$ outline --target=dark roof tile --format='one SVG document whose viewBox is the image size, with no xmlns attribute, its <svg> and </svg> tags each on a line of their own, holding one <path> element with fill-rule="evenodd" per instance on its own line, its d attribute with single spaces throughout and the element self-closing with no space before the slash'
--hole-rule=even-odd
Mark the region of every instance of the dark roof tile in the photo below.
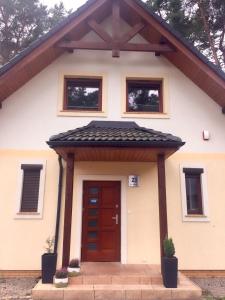
<svg viewBox="0 0 225 300">
<path fill-rule="evenodd" d="M 53 148 L 60 146 L 105 146 L 146 146 L 179 147 L 184 144 L 180 138 L 170 134 L 164 133 L 143 127 L 138 126 L 135 122 L 127 122 L 105 121 L 92 121 L 86 126 L 65 132 L 51 137 L 47 143 Z"/>
</svg>

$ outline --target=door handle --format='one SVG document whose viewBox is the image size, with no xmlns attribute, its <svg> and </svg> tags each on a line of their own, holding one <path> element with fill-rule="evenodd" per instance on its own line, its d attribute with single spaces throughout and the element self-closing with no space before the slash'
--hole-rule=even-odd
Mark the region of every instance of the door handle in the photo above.
<svg viewBox="0 0 225 300">
<path fill-rule="evenodd" d="M 116 220 L 116 225 L 120 224 L 119 223 L 119 217 L 117 213 L 116 216 L 111 218 L 114 220 Z"/>
</svg>

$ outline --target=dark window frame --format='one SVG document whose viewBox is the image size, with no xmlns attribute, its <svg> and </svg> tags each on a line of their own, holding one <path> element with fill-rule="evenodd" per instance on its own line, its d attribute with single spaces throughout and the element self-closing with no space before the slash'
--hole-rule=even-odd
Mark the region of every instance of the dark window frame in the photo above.
<svg viewBox="0 0 225 300">
<path fill-rule="evenodd" d="M 203 192 L 202 179 L 202 175 L 204 172 L 205 171 L 201 168 L 183 168 L 183 172 L 185 177 L 185 194 L 186 200 L 187 214 L 188 216 L 193 215 L 204 215 L 203 206 Z M 191 179 L 189 178 L 197 180 L 196 181 L 197 187 L 197 203 L 198 207 L 195 209 L 189 209 L 188 207 L 188 203 L 189 199 L 188 198 L 188 194 L 187 179 Z"/>
<path fill-rule="evenodd" d="M 40 189 L 41 181 L 41 172 L 43 169 L 43 165 L 41 164 L 21 164 L 21 169 L 23 173 L 22 176 L 22 182 L 21 193 L 19 210 L 18 214 L 38 214 L 39 212 Z M 29 176 L 29 172 L 31 172 L 30 176 L 34 176 L 34 171 L 38 173 L 36 174 L 35 175 L 36 177 L 33 177 L 32 182 L 34 179 L 35 178 L 36 182 L 34 183 L 33 181 L 32 183 L 34 186 L 36 190 L 35 194 L 31 196 L 29 195 L 30 193 L 30 187 L 25 185 L 31 183 Z M 32 207 L 29 205 L 33 205 Z"/>
<path fill-rule="evenodd" d="M 102 101 L 103 90 L 102 92 L 103 84 L 103 78 L 101 77 L 85 77 L 79 76 L 81 77 L 75 77 L 65 76 L 64 79 L 64 86 L 63 105 L 63 111 L 74 112 L 102 112 L 102 105 L 103 99 Z M 80 85 L 78 86 L 88 87 L 87 84 L 93 87 L 97 82 L 99 87 L 98 107 L 97 109 L 89 108 L 68 108 L 68 102 L 67 83 L 69 81 L 73 81 L 78 83 Z"/>
<path fill-rule="evenodd" d="M 126 78 L 126 113 L 143 114 L 160 114 L 164 113 L 163 94 L 163 79 L 143 79 L 129 78 L 130 77 Z M 159 85 L 159 111 L 135 111 L 129 110 L 129 94 L 128 92 L 129 88 L 129 84 L 139 85 L 148 86 L 154 86 Z"/>
</svg>

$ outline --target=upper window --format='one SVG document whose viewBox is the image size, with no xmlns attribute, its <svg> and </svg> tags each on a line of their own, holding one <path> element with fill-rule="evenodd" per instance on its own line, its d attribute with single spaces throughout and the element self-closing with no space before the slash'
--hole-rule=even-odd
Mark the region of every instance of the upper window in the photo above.
<svg viewBox="0 0 225 300">
<path fill-rule="evenodd" d="M 181 168 L 182 197 L 183 199 L 183 216 L 184 220 L 207 220 L 208 214 L 207 199 L 205 170 L 201 167 L 190 167 L 186 166 Z"/>
<path fill-rule="evenodd" d="M 143 80 L 127 79 L 127 83 L 126 81 L 127 87 L 127 112 L 132 112 L 153 113 L 162 113 L 163 111 L 162 87 L 162 81 L 158 80 Z"/>
<path fill-rule="evenodd" d="M 83 111 L 102 111 L 102 78 L 65 78 L 64 85 L 64 110 Z"/>
<path fill-rule="evenodd" d="M 45 167 L 44 163 L 36 164 L 28 163 L 24 163 L 20 165 L 21 174 L 20 176 L 19 199 L 16 213 L 18 218 L 31 215 L 35 217 L 40 218 L 42 213 L 43 200 L 44 184 L 44 175 Z"/>
</svg>

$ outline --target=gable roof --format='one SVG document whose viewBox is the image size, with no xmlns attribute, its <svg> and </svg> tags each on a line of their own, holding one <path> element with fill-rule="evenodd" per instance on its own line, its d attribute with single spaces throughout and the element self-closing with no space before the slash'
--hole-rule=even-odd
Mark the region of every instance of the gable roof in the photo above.
<svg viewBox="0 0 225 300">
<path fill-rule="evenodd" d="M 101 121 L 92 121 L 86 126 L 65 132 L 54 136 L 47 142 L 49 146 L 53 148 L 60 147 L 104 146 L 135 147 L 147 147 L 178 148 L 185 144 L 179 137 L 174 136 L 170 134 L 164 133 L 143 127 L 141 127 L 134 122 Z"/>
<path fill-rule="evenodd" d="M 87 18 L 94 15 L 97 21 L 100 22 L 106 17 L 108 12 L 109 0 L 90 0 L 38 40 L 33 43 L 26 49 L 16 56 L 8 63 L 0 69 L 0 103 L 53 61 L 65 51 L 54 46 L 60 41 L 75 29 L 75 36 L 79 38 L 86 33 L 88 29 L 83 26 Z M 128 8 L 130 12 L 136 14 L 150 26 L 151 26 L 172 45 L 176 48 L 175 52 L 162 54 L 168 59 L 212 98 L 222 107 L 225 107 L 225 73 L 212 63 L 193 46 L 177 32 L 173 29 L 161 18 L 150 10 L 148 6 L 140 0 L 119 0 L 120 3 Z"/>
</svg>

